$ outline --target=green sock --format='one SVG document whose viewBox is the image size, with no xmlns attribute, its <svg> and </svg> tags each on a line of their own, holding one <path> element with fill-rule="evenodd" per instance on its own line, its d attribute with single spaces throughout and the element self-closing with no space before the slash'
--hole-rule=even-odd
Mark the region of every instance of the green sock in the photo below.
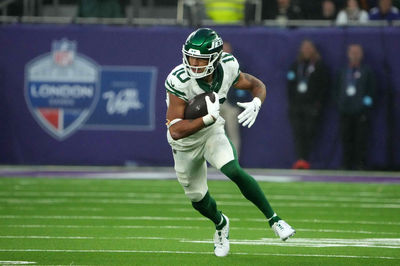
<svg viewBox="0 0 400 266">
<path fill-rule="evenodd" d="M 279 221 L 280 219 L 281 221 L 281 218 L 275 214 L 273 216 L 268 219 L 268 222 L 271 228 L 274 223 Z"/>
<path fill-rule="evenodd" d="M 216 230 L 221 230 L 227 223 L 226 219 L 224 217 L 221 212 L 221 220 L 218 225 L 217 223 L 216 226 Z"/>
<path fill-rule="evenodd" d="M 220 224 L 221 223 L 221 219 L 223 219 L 222 223 L 222 225 L 225 221 L 225 226 L 226 222 L 222 215 L 220 211 L 217 210 L 216 202 L 215 201 L 210 195 L 208 190 L 206 194 L 203 198 L 203 199 L 198 202 L 192 202 L 192 206 L 204 216 L 208 218 L 212 221 L 213 221 L 216 226 Z"/>
<path fill-rule="evenodd" d="M 255 205 L 256 205 L 269 221 L 270 227 L 276 221 L 281 219 L 277 216 L 273 217 L 274 212 L 263 192 L 255 179 L 245 172 L 240 166 L 236 158 L 222 167 L 221 171 L 234 182 L 235 182 L 244 196 Z"/>
</svg>

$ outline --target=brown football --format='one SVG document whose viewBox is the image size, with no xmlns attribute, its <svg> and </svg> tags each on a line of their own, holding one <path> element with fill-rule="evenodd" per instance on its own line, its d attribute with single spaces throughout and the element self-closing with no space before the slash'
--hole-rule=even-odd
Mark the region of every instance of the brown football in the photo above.
<svg viewBox="0 0 400 266">
<path fill-rule="evenodd" d="M 211 101 L 213 102 L 215 101 L 215 97 L 213 92 L 208 92 L 197 95 L 189 101 L 186 107 L 184 114 L 184 118 L 187 119 L 195 119 L 204 116 L 208 114 L 207 107 L 205 100 L 205 96 L 209 96 Z"/>
</svg>

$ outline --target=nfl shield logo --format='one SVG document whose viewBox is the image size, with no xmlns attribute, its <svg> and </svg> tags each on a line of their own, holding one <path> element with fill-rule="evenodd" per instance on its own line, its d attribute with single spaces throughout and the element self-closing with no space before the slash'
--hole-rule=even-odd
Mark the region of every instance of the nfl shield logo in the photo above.
<svg viewBox="0 0 400 266">
<path fill-rule="evenodd" d="M 61 41 L 54 41 L 52 45 L 52 53 L 54 62 L 58 65 L 62 66 L 66 66 L 72 63 L 74 59 L 76 50 L 76 42 L 70 41 L 66 39 L 62 39 Z"/>
<path fill-rule="evenodd" d="M 42 55 L 34 59 L 26 65 L 25 76 L 25 96 L 27 104 L 33 116 L 40 126 L 52 136 L 59 140 L 66 138 L 79 129 L 88 118 L 97 103 L 99 96 L 98 75 L 99 71 L 96 63 L 80 54 L 76 53 L 76 43 L 65 39 L 52 42 L 52 53 Z"/>
</svg>

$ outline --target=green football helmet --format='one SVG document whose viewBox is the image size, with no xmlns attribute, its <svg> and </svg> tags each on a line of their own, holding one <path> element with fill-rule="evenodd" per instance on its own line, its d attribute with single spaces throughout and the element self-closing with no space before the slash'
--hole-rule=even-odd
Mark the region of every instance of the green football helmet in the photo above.
<svg viewBox="0 0 400 266">
<path fill-rule="evenodd" d="M 222 54 L 223 42 L 216 32 L 208 28 L 200 28 L 189 35 L 182 49 L 183 57 L 183 63 L 185 67 L 186 71 L 190 77 L 197 79 L 202 78 L 211 74 L 212 74 L 218 65 Z M 194 57 L 208 60 L 208 64 L 204 66 L 190 66 L 188 57 Z"/>
</svg>

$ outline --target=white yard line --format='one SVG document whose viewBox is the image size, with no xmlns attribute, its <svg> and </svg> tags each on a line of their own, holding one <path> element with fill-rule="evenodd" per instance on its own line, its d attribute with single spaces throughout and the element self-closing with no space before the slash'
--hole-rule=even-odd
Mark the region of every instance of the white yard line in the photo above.
<svg viewBox="0 0 400 266">
<path fill-rule="evenodd" d="M 145 205 L 143 204 L 152 205 L 185 205 L 189 204 L 187 200 L 164 200 L 122 199 L 80 199 L 76 200 L 68 198 L 63 198 L 55 199 L 51 198 L 31 199 L 9 198 L 0 198 L 0 201 L 8 204 L 28 204 L 32 205 L 37 204 L 44 204 L 49 205 L 62 203 L 81 204 L 89 203 L 106 204 L 136 204 Z M 297 207 L 330 208 L 351 208 L 374 209 L 400 209 L 400 204 L 362 204 L 356 203 L 352 204 L 342 203 L 306 203 L 296 202 L 282 203 L 276 202 L 273 206 L 282 207 Z M 252 203 L 241 201 L 242 202 L 232 201 L 217 201 L 219 205 L 232 206 L 248 206 Z"/>
<path fill-rule="evenodd" d="M 184 242 L 185 241 L 190 241 L 190 239 L 178 238 L 153 237 L 134 236 L 118 237 L 108 237 L 86 236 L 48 236 L 44 235 L 38 236 L 33 235 L 19 236 L 7 236 L 3 235 L 5 236 L 0 236 L 0 239 L 63 239 L 84 240 L 130 240 L 134 239 L 141 240 L 171 240 Z"/>
<path fill-rule="evenodd" d="M 104 208 L 100 208 L 94 207 L 93 208 L 89 207 L 62 207 L 62 210 L 65 211 L 87 211 L 98 212 L 106 210 Z M 38 211 L 38 207 L 32 207 L 34 206 L 29 207 L 23 206 L 13 206 L 12 208 L 9 206 L 8 205 L 7 210 L 16 210 L 33 211 L 37 212 Z M 46 211 L 59 211 L 60 209 L 60 207 L 46 207 Z M 0 209 L 6 209 L 6 208 L 0 207 Z"/>
<path fill-rule="evenodd" d="M 171 217 L 149 216 L 99 216 L 95 215 L 91 216 L 69 215 L 0 215 L 0 218 L 5 219 L 45 219 L 80 220 L 84 219 L 93 220 L 153 220 L 174 221 L 203 221 L 208 219 L 204 217 Z M 371 221 L 358 220 L 340 220 L 306 219 L 290 219 L 290 221 L 295 222 L 315 223 L 324 224 L 328 223 L 337 224 L 360 224 L 383 225 L 400 225 L 400 222 Z M 229 219 L 232 221 L 240 221 L 259 222 L 266 223 L 266 219 L 248 218 L 233 218 L 233 217 Z"/>
<path fill-rule="evenodd" d="M 174 229 L 181 230 L 188 229 L 186 230 L 200 229 L 204 229 L 206 230 L 210 228 L 209 226 L 168 226 L 170 225 L 165 226 L 135 225 L 122 225 L 118 226 L 114 225 L 56 225 L 34 224 L 25 224 L 17 225 L 13 224 L 13 225 L 0 226 L 0 227 L 19 228 L 77 228 L 75 229 L 84 228 L 97 228 L 132 229 Z M 360 230 L 347 230 L 325 229 L 318 229 L 300 228 L 296 228 L 297 231 L 302 232 L 311 232 L 334 233 L 341 233 L 358 234 L 381 235 L 390 235 L 399 236 L 400 232 L 380 232 Z M 260 231 L 266 231 L 269 229 L 265 227 L 231 227 L 232 230 Z"/>
<path fill-rule="evenodd" d="M 152 220 L 175 221 L 179 221 L 183 220 L 190 221 L 200 221 L 207 220 L 207 218 L 199 217 L 167 217 L 145 216 L 77 216 L 49 215 L 48 216 L 44 215 L 0 215 L 0 218 L 7 219 L 57 219 L 55 220 L 62 219 L 60 220 L 68 219 L 79 220 L 83 219 L 98 220 Z M 239 220 L 234 218 L 233 218 L 233 220 Z"/>
<path fill-rule="evenodd" d="M 320 248 L 331 247 L 356 247 L 373 248 L 396 249 L 400 249 L 400 238 L 385 238 L 355 239 L 341 239 L 319 238 L 312 239 L 304 238 L 294 238 L 287 241 L 283 242 L 278 239 L 272 238 L 264 238 L 260 240 L 230 240 L 230 244 L 241 245 L 255 245 L 274 246 L 297 247 L 309 247 L 311 248 L 316 247 Z M 189 240 L 183 240 L 180 242 L 199 243 L 205 243 L 210 244 L 214 241 L 206 240 L 201 240 L 197 241 Z"/>
<path fill-rule="evenodd" d="M 275 238 L 263 238 L 259 240 L 235 239 L 230 240 L 230 244 L 241 245 L 248 245 L 257 246 L 261 245 L 266 246 L 304 247 L 311 248 L 317 247 L 319 248 L 336 247 L 356 247 L 371 248 L 394 249 L 400 249 L 400 238 L 377 238 L 355 239 L 318 238 L 295 238 L 288 240 L 290 241 L 283 242 Z M 185 243 L 194 243 L 211 244 L 214 242 L 210 240 L 195 240 L 182 238 L 160 237 L 148 236 L 150 237 L 142 236 L 110 237 L 82 236 L 51 236 L 43 235 L 39 236 L 35 235 L 17 236 L 3 235 L 5 236 L 0 236 L 0 239 L 52 239 L 85 240 L 158 240 L 177 241 Z"/>
<path fill-rule="evenodd" d="M 8 225 L 5 227 L 14 228 L 107 228 L 128 229 L 177 229 L 179 230 L 188 229 L 192 230 L 193 229 L 209 228 L 209 226 L 205 227 L 195 226 L 169 226 L 171 225 L 163 226 L 159 225 L 155 226 L 143 225 L 118 225 L 120 226 L 112 225 L 45 225 L 31 224 L 28 224 L 24 225 Z M 1 224 L 0 227 L 2 227 Z"/>
<path fill-rule="evenodd" d="M 275 246 L 308 247 L 355 247 L 378 248 L 400 249 L 400 238 L 375 238 L 353 239 L 323 238 L 293 238 L 285 242 L 283 242 L 276 238 L 263 238 L 258 240 L 238 239 L 231 239 L 229 243 L 240 245 L 258 245 Z M 135 236 L 113 237 L 89 236 L 60 236 L 38 235 L 1 235 L 0 239 L 61 239 L 84 240 L 159 240 L 176 241 L 188 243 L 214 243 L 210 240 L 197 240 L 181 238 L 177 238 L 153 236 Z"/>
<path fill-rule="evenodd" d="M 196 254 L 213 255 L 213 252 L 186 251 L 159 250 L 78 250 L 58 249 L 54 249 L 50 250 L 46 249 L 0 249 L 0 252 L 46 252 L 73 253 L 136 253 L 173 254 Z M 234 256 L 234 255 L 255 256 L 280 256 L 285 257 L 289 256 L 294 257 L 315 257 L 338 258 L 344 258 L 367 259 L 373 259 L 396 260 L 400 259 L 395 257 L 379 256 L 358 256 L 354 255 L 326 254 L 295 254 L 273 253 L 257 253 L 233 252 L 229 255 Z"/>
<path fill-rule="evenodd" d="M 21 265 L 32 264 L 36 264 L 36 262 L 24 261 L 0 261 L 0 265 Z"/>
<path fill-rule="evenodd" d="M 378 232 L 374 231 L 356 230 L 345 230 L 327 229 L 312 229 L 300 228 L 296 228 L 297 231 L 302 232 L 313 232 L 332 233 L 343 233 L 358 234 L 362 234 L 381 235 L 400 235 L 400 232 Z"/>
<path fill-rule="evenodd" d="M 95 192 L 91 191 L 85 192 L 86 191 L 81 192 L 65 191 L 61 192 L 47 191 L 43 191 L 39 192 L 35 191 L 0 191 L 0 196 L 11 197 L 9 196 L 18 197 L 48 197 L 57 198 L 64 197 L 78 198 L 76 197 L 85 198 L 100 198 L 108 200 L 125 200 L 131 198 L 138 199 L 187 199 L 182 193 L 159 193 L 137 192 L 100 192 L 102 191 Z M 400 199 L 386 198 L 377 198 L 369 196 L 363 198 L 359 196 L 327 196 L 287 195 L 275 194 L 273 195 L 268 195 L 269 200 L 270 199 L 289 201 L 314 201 L 341 202 L 374 203 L 400 203 Z M 243 199 L 243 197 L 240 193 L 232 194 L 220 193 L 222 194 L 216 193 L 218 199 Z M 8 200 L 13 198 L 4 198 Z"/>
<path fill-rule="evenodd" d="M 400 225 L 400 222 L 393 222 L 379 221 L 367 220 L 369 221 L 359 220 L 340 220 L 342 219 L 335 220 L 315 219 L 291 219 L 291 221 L 296 222 L 314 223 L 327 224 L 325 223 L 332 224 L 355 224 L 374 225 Z M 253 219 L 260 221 L 260 222 L 265 220 L 262 219 Z"/>
</svg>

